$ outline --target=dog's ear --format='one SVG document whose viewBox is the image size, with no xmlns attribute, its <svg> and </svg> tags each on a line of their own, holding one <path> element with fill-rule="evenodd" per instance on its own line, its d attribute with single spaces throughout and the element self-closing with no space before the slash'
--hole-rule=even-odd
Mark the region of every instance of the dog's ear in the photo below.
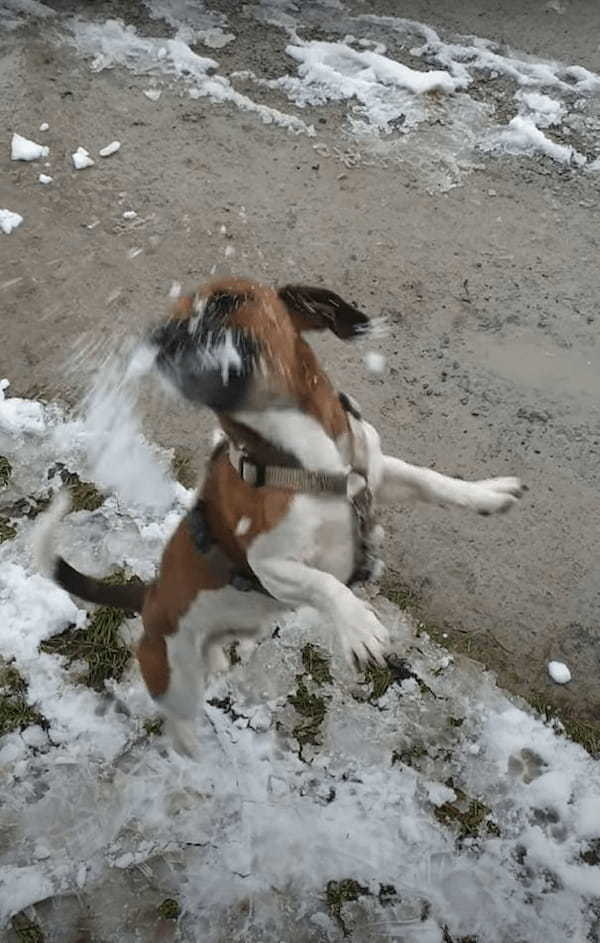
<svg viewBox="0 0 600 943">
<path fill-rule="evenodd" d="M 287 285 L 278 289 L 278 295 L 285 304 L 298 329 L 302 331 L 331 329 L 341 339 L 350 339 L 364 333 L 369 326 L 369 318 L 356 308 L 328 289 L 302 285 Z"/>
</svg>

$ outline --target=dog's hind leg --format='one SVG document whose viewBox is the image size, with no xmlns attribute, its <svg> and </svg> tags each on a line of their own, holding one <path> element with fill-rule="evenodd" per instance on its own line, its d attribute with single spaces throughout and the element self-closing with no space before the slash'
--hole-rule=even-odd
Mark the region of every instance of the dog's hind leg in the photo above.
<svg viewBox="0 0 600 943">
<path fill-rule="evenodd" d="M 149 692 L 166 721 L 166 729 L 178 751 L 192 757 L 197 757 L 199 752 L 198 740 L 193 726 L 198 710 L 203 679 L 198 669 L 198 660 L 191 641 L 181 633 L 174 635 L 157 634 L 145 632 L 139 644 L 137 654 L 142 675 Z"/>
</svg>

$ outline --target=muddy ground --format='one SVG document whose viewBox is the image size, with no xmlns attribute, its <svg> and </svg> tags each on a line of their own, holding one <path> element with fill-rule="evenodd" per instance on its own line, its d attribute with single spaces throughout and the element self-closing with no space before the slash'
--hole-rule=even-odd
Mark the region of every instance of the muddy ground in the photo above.
<svg viewBox="0 0 600 943">
<path fill-rule="evenodd" d="M 12 393 L 35 393 L 75 403 L 87 376 L 68 367 L 69 356 L 82 342 L 136 333 L 164 311 L 172 280 L 193 284 L 213 268 L 278 281 L 326 283 L 391 324 L 386 339 L 352 347 L 331 338 L 316 342 L 338 387 L 352 393 L 381 432 L 386 451 L 464 478 L 517 473 L 530 487 L 522 505 L 508 516 L 485 519 L 437 509 L 393 510 L 385 514 L 389 592 L 416 608 L 433 634 L 493 668 L 502 684 L 539 705 L 552 705 L 585 732 L 600 716 L 600 592 L 598 580 L 600 409 L 598 177 L 565 170 L 543 158 L 487 158 L 455 188 L 443 193 L 424 186 L 417 166 L 352 160 L 356 145 L 342 134 L 343 107 L 302 114 L 314 121 L 318 137 L 292 136 L 228 105 L 214 105 L 173 90 L 152 103 L 140 93 L 149 81 L 120 70 L 93 74 L 72 49 L 53 41 L 55 26 L 33 23 L 0 38 L 0 126 L 2 134 L 0 205 L 20 211 L 26 222 L 9 237 L 0 236 L 0 373 L 10 377 Z M 439 27 L 506 40 L 534 53 L 599 68 L 600 7 L 565 2 L 563 15 L 541 4 L 468 3 L 452 14 L 442 2 L 405 2 L 401 13 Z M 243 16 L 235 4 L 213 3 L 227 12 L 238 40 L 216 54 L 225 72 L 241 67 L 283 73 L 280 31 Z M 201 467 L 210 419 L 148 394 L 148 431 L 165 445 L 188 451 Z M 39 166 L 10 162 L 8 142 L 13 129 L 35 138 L 41 121 L 51 125 L 43 140 L 51 147 L 53 185 L 38 184 Z M 115 137 L 124 143 L 119 155 L 77 174 L 68 157 L 80 143 L 95 151 Z M 159 28 L 133 4 L 96 4 L 94 15 L 120 15 L 151 33 Z M 388 365 L 383 376 L 369 375 L 361 360 L 368 346 L 385 351 Z M 574 681 L 559 689 L 546 675 L 550 657 L 568 662 Z M 398 5 L 380 0 L 369 6 L 384 14 Z M 139 215 L 134 226 L 121 217 L 130 207 Z"/>
</svg>

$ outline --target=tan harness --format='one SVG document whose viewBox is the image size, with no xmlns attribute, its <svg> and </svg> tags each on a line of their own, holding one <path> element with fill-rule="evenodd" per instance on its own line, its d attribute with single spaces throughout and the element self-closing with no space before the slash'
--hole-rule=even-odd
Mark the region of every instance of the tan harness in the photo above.
<svg viewBox="0 0 600 943">
<path fill-rule="evenodd" d="M 319 496 L 345 496 L 352 506 L 355 520 L 355 568 L 350 583 L 365 581 L 372 577 L 376 559 L 373 546 L 372 535 L 374 528 L 373 495 L 368 483 L 368 445 L 361 418 L 361 413 L 356 403 L 344 394 L 340 394 L 340 400 L 347 414 L 352 440 L 352 455 L 348 471 L 332 473 L 274 464 L 262 464 L 253 460 L 243 448 L 239 448 L 229 439 L 229 460 L 242 479 L 253 487 L 273 487 L 293 490 L 298 493 Z"/>
</svg>

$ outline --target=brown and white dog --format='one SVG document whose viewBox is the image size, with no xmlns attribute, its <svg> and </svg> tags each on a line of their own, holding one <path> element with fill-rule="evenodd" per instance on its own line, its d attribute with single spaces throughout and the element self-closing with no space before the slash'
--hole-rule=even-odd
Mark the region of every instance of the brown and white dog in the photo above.
<svg viewBox="0 0 600 943">
<path fill-rule="evenodd" d="M 168 719 L 178 747 L 193 754 L 197 749 L 193 726 L 206 676 L 221 665 L 223 642 L 229 638 L 254 637 L 284 609 L 308 604 L 320 613 L 323 630 L 333 632 L 350 662 L 383 661 L 389 634 L 374 612 L 348 586 L 359 573 L 371 548 L 373 507 L 378 503 L 416 501 L 465 507 L 483 514 L 506 510 L 521 496 L 522 486 L 517 478 L 496 478 L 467 483 L 383 454 L 378 435 L 346 397 L 337 394 L 303 335 L 307 331 L 329 329 L 345 340 L 366 332 L 369 318 L 329 290 L 299 285 L 276 289 L 251 281 L 229 279 L 205 283 L 192 295 L 181 297 L 170 317 L 150 337 L 158 371 L 188 399 L 215 411 L 224 435 L 210 458 L 194 510 L 181 522 L 165 548 L 157 580 L 147 585 L 115 586 L 80 574 L 56 553 L 56 527 L 68 509 L 68 500 L 60 494 L 38 526 L 35 552 L 40 568 L 68 591 L 89 602 L 121 607 L 142 613 L 143 633 L 137 654 L 146 687 Z"/>
</svg>

